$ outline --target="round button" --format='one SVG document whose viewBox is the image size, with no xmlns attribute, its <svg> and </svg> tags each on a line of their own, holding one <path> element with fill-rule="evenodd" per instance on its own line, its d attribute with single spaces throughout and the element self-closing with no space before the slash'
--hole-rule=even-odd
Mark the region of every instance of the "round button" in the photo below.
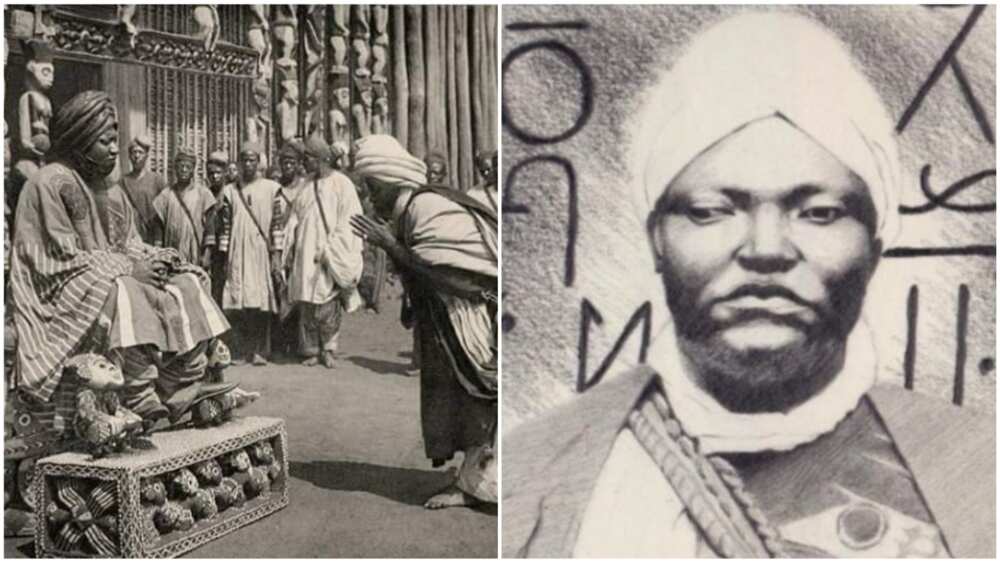
<svg viewBox="0 0 1000 562">
<path fill-rule="evenodd" d="M 869 504 L 858 504 L 846 508 L 842 511 L 837 520 L 838 536 L 844 545 L 853 549 L 860 550 L 869 548 L 879 543 L 885 535 L 888 527 L 888 520 L 884 512 L 876 506 Z"/>
</svg>

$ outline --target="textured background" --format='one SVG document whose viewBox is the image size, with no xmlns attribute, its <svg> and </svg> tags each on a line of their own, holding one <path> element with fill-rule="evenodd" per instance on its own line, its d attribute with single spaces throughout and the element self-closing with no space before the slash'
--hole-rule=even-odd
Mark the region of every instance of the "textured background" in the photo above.
<svg viewBox="0 0 1000 562">
<path fill-rule="evenodd" d="M 525 143 L 505 121 L 503 133 L 504 208 L 503 229 L 504 334 L 503 345 L 503 409 L 505 429 L 572 395 L 577 377 L 584 298 L 599 312 L 604 324 L 591 325 L 586 363 L 589 377 L 609 352 L 635 309 L 650 299 L 654 340 L 666 314 L 641 223 L 631 202 L 631 179 L 624 165 L 629 146 L 629 117 L 635 112 L 644 89 L 667 69 L 693 34 L 728 14 L 762 7 L 715 6 L 503 6 L 504 115 L 526 134 L 551 137 L 570 128 L 582 112 L 584 76 L 565 52 L 537 48 L 511 60 L 510 51 L 536 41 L 558 41 L 577 54 L 589 71 L 593 104 L 591 116 L 576 134 L 557 142 Z M 917 206 L 928 203 L 920 188 L 920 169 L 930 164 L 930 186 L 937 194 L 961 179 L 986 171 L 986 177 L 953 195 L 950 204 L 986 206 L 980 212 L 961 212 L 942 208 L 903 217 L 902 234 L 892 247 L 995 246 L 995 6 L 988 7 L 975 22 L 955 56 L 969 86 L 965 92 L 952 65 L 947 66 L 899 136 L 905 174 L 902 205 Z M 907 332 L 907 296 L 912 286 L 919 288 L 914 388 L 950 401 L 956 372 L 958 288 L 965 283 L 970 289 L 964 405 L 993 415 L 995 399 L 995 249 L 990 256 L 884 258 L 866 301 L 866 314 L 875 333 L 881 361 L 880 376 L 891 383 L 902 384 Z M 899 121 L 972 14 L 972 7 L 828 7 L 772 7 L 800 12 L 825 24 L 844 40 L 885 99 L 894 118 Z M 551 162 L 528 163 L 511 178 L 511 169 L 538 155 L 563 157 L 575 172 L 578 204 L 574 275 L 568 284 L 565 264 L 571 208 L 565 167 Z M 608 373 L 610 377 L 637 361 L 641 328 L 633 333 Z M 571 22 L 581 23 L 576 28 L 515 30 L 510 24 Z M 977 121 L 975 105 L 985 117 Z"/>
</svg>

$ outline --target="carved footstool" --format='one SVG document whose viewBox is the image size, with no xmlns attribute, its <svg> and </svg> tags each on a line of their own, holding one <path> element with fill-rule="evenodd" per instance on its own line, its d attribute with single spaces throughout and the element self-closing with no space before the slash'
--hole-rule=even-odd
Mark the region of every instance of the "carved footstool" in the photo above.
<svg viewBox="0 0 1000 562">
<path fill-rule="evenodd" d="M 234 419 L 220 426 L 204 429 L 185 429 L 152 434 L 152 447 L 94 460 L 89 454 L 64 453 L 43 458 L 36 463 L 34 486 L 38 523 L 35 529 L 36 554 L 49 557 L 111 557 L 134 558 L 176 557 L 285 507 L 288 503 L 287 480 L 287 439 L 282 419 L 250 417 Z"/>
</svg>

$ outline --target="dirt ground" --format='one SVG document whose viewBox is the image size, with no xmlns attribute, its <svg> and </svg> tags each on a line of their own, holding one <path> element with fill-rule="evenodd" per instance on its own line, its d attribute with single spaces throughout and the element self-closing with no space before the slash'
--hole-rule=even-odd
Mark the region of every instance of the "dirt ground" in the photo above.
<svg viewBox="0 0 1000 562">
<path fill-rule="evenodd" d="M 436 558 L 443 557 L 497 557 L 497 518 L 495 506 L 476 509 L 456 508 L 432 512 L 421 507 L 425 499 L 448 484 L 460 458 L 437 470 L 424 455 L 420 427 L 418 376 L 405 376 L 410 361 L 411 335 L 399 325 L 399 298 L 394 296 L 384 301 L 382 314 L 355 313 L 345 319 L 340 343 L 342 356 L 335 370 L 300 366 L 295 359 L 264 367 L 238 366 L 227 370 L 226 379 L 241 381 L 246 389 L 262 391 L 264 397 L 246 410 L 245 414 L 285 418 L 289 440 L 290 505 L 285 509 L 193 551 L 188 556 L 201 558 L 322 557 Z M 31 538 L 5 539 L 5 557 L 33 556 Z"/>
</svg>

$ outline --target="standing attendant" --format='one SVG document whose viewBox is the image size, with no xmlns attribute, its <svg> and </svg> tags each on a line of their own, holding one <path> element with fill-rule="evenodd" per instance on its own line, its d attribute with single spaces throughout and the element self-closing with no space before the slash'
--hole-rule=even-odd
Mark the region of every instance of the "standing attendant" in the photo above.
<svg viewBox="0 0 1000 562">
<path fill-rule="evenodd" d="M 292 251 L 285 253 L 290 265 L 289 300 L 294 303 L 300 314 L 299 332 L 300 350 L 305 359 L 303 365 L 315 365 L 320 362 L 327 368 L 333 368 L 343 314 L 361 303 L 356 288 L 363 269 L 362 240 L 352 231 L 349 218 L 363 212 L 355 187 L 345 175 L 331 168 L 332 152 L 326 141 L 314 136 L 305 143 L 304 164 L 308 175 L 293 205 L 288 226 Z"/>
<path fill-rule="evenodd" d="M 280 261 L 280 252 L 273 246 L 271 232 L 274 203 L 281 185 L 260 176 L 258 169 L 261 150 L 254 144 L 246 143 L 240 153 L 241 178 L 237 183 L 224 186 L 221 193 L 223 204 L 232 210 L 229 249 L 226 259 L 226 278 L 222 297 L 223 307 L 234 329 L 234 344 L 237 363 L 246 358 L 257 366 L 266 365 L 270 349 L 270 326 L 272 317 L 278 310 L 277 293 L 274 287 L 272 272 L 277 272 Z"/>
<path fill-rule="evenodd" d="M 282 239 L 276 242 L 284 242 L 284 233 L 294 202 L 302 191 L 305 180 L 302 170 L 302 161 L 305 148 L 300 138 L 294 138 L 285 142 L 278 154 L 277 161 L 281 187 L 276 198 L 272 230 Z M 276 321 L 275 331 L 273 329 L 272 351 L 283 354 L 294 355 L 298 349 L 299 309 L 293 305 L 282 292 L 279 296 L 279 306 L 280 314 Z M 282 274 L 287 278 L 287 271 L 282 270 Z"/>
<path fill-rule="evenodd" d="M 215 199 L 215 204 L 210 219 L 212 225 L 216 233 L 215 240 L 216 244 L 211 248 L 210 263 L 208 269 L 212 283 L 212 297 L 221 307 L 226 265 L 225 253 L 220 247 L 223 243 L 222 238 L 228 235 L 228 225 L 231 215 L 231 209 L 225 206 L 221 196 L 222 189 L 228 183 L 227 170 L 229 163 L 228 155 L 223 151 L 215 151 L 209 155 L 206 164 L 206 176 L 208 183 L 208 187 Z M 228 251 L 228 237 L 226 241 Z"/>
<path fill-rule="evenodd" d="M 185 147 L 179 149 L 175 159 L 175 172 L 176 180 L 170 189 L 161 191 L 152 204 L 163 227 L 162 238 L 162 246 L 175 248 L 186 261 L 200 265 L 207 271 L 210 267 L 211 251 L 215 244 L 215 229 L 212 219 L 214 212 L 216 199 L 212 192 L 193 175 L 197 161 L 194 151 Z"/>
<path fill-rule="evenodd" d="M 132 167 L 131 171 L 122 178 L 124 192 L 137 214 L 136 221 L 140 237 L 145 243 L 153 245 L 160 245 L 162 241 L 162 226 L 153 205 L 153 200 L 168 186 L 163 177 L 148 169 L 148 154 L 153 144 L 145 133 L 133 139 L 128 150 L 128 157 Z"/>
</svg>

